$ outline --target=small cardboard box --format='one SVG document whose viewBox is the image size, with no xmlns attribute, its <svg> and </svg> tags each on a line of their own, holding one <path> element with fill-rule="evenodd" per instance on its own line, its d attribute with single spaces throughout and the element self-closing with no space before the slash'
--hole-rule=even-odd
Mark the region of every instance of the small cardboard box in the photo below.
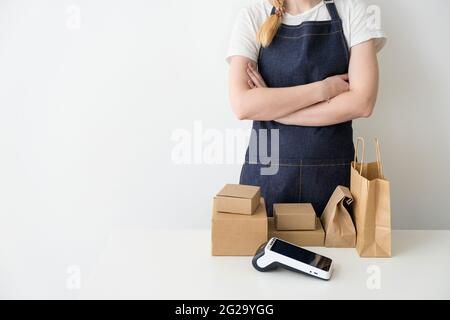
<svg viewBox="0 0 450 320">
<path fill-rule="evenodd" d="M 274 220 L 274 218 L 270 217 L 268 219 L 268 239 L 276 237 L 299 246 L 324 246 L 325 233 L 319 218 L 315 218 L 316 225 L 315 230 L 294 230 L 292 231 L 276 230 Z"/>
<path fill-rule="evenodd" d="M 212 227 L 212 256 L 253 256 L 260 245 L 267 241 L 268 231 L 268 226 L 267 217 L 264 199 L 260 197 L 260 203 L 253 215 L 245 215 L 233 214 L 218 212 L 213 206 Z"/>
<path fill-rule="evenodd" d="M 260 187 L 256 186 L 243 185 L 235 184 L 226 184 L 223 188 L 215 197 L 215 204 L 217 211 L 221 212 L 230 213 L 243 214 L 250 215 L 254 213 L 258 206 L 260 201 L 261 194 Z"/>
<path fill-rule="evenodd" d="M 316 226 L 316 215 L 314 209 L 310 203 L 287 203 L 283 204 L 274 204 L 273 211 L 275 226 L 277 230 L 314 230 Z"/>
</svg>

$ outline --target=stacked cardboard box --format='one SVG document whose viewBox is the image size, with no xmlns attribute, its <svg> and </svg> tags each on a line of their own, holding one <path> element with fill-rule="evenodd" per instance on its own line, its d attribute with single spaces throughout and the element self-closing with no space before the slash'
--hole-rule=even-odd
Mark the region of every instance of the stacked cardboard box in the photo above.
<svg viewBox="0 0 450 320">
<path fill-rule="evenodd" d="M 324 246 L 325 233 L 319 218 L 317 218 L 314 210 L 311 204 L 293 203 L 288 204 L 274 204 L 274 217 L 268 219 L 268 238 L 276 237 L 299 246 Z"/>
<path fill-rule="evenodd" d="M 266 210 L 264 200 L 261 196 L 260 188 L 255 186 L 235 185 L 228 184 L 218 193 L 214 199 L 212 218 L 212 256 L 250 256 L 254 255 L 259 246 L 267 241 L 268 231 L 268 223 Z"/>
</svg>

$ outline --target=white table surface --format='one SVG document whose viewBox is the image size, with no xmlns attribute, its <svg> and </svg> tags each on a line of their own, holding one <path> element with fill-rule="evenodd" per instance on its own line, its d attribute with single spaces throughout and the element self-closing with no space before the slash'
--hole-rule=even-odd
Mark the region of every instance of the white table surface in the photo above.
<svg viewBox="0 0 450 320">
<path fill-rule="evenodd" d="M 348 299 L 437 299 L 450 298 L 450 280 L 447 273 L 450 268 L 450 231 L 393 231 L 393 258 L 360 258 L 354 249 L 314 248 L 309 249 L 334 259 L 335 267 L 331 281 L 325 281 L 284 270 L 278 270 L 268 273 L 261 273 L 254 270 L 251 264 L 251 257 L 211 257 L 210 252 L 210 230 L 176 230 L 122 229 L 114 231 L 88 278 L 84 282 L 78 298 L 93 299 L 111 298 L 116 299 Z M 379 269 L 379 288 L 367 284 L 374 277 L 368 272 Z"/>
</svg>

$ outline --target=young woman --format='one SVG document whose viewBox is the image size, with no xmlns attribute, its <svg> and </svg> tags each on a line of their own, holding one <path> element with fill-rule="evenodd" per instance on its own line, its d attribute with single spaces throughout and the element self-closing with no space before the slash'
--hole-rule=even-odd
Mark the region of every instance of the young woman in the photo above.
<svg viewBox="0 0 450 320">
<path fill-rule="evenodd" d="M 252 135 L 250 144 L 260 149 L 263 141 L 258 145 L 258 132 L 264 129 L 268 137 L 264 142 L 270 154 L 272 147 L 271 133 L 278 129 L 279 140 L 272 143 L 278 143 L 279 154 L 277 174 L 271 175 L 260 174 L 266 165 L 260 158 L 259 152 L 252 147 L 247 150 L 245 163 L 241 171 L 240 184 L 259 185 L 266 202 L 268 216 L 272 216 L 272 204 L 277 203 L 312 203 L 319 217 L 337 185 L 349 186 L 350 164 L 354 156 L 352 120 L 371 116 L 376 101 L 378 85 L 378 67 L 376 54 L 384 46 L 386 38 L 377 25 L 377 10 L 371 10 L 360 0 L 261 0 L 255 4 L 241 10 L 232 33 L 227 59 L 230 64 L 229 86 L 231 106 L 239 120 L 252 120 L 256 135 Z"/>
</svg>

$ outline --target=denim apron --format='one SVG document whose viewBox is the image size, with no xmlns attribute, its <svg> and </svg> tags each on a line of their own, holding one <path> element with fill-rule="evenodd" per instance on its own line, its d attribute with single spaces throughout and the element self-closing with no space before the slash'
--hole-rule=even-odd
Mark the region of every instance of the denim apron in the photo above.
<svg viewBox="0 0 450 320">
<path fill-rule="evenodd" d="M 350 174 L 350 164 L 354 156 L 352 121 L 329 126 L 315 127 L 284 125 L 274 121 L 253 121 L 254 131 L 250 139 L 250 145 L 257 145 L 257 149 L 248 147 L 242 169 L 240 179 L 241 184 L 261 186 L 262 195 L 265 199 L 268 215 L 273 216 L 272 207 L 274 203 L 312 203 L 317 215 L 321 216 L 323 210 L 337 185 L 349 186 Z M 258 59 L 258 68 L 268 87 L 288 87 L 306 84 L 322 80 L 330 76 L 348 73 L 349 49 L 343 32 L 342 23 L 333 1 L 324 1 L 331 17 L 330 21 L 306 21 L 297 26 L 281 25 L 270 46 L 261 48 Z M 272 129 L 278 129 L 279 145 L 278 173 L 272 175 L 261 174 L 261 169 L 273 165 L 261 160 L 260 150 L 263 143 L 270 157 L 271 143 L 271 133 Z M 266 139 L 257 138 L 266 129 Z M 275 13 L 274 7 L 271 14 Z"/>
</svg>

